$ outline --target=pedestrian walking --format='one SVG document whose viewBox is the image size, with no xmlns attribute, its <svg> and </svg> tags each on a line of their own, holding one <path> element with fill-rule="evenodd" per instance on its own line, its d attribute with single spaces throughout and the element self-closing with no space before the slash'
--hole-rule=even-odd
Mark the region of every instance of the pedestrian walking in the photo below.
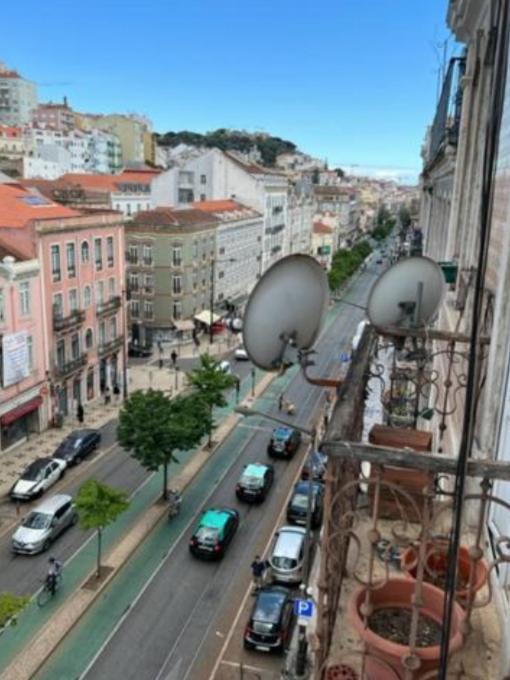
<svg viewBox="0 0 510 680">
<path fill-rule="evenodd" d="M 115 401 L 118 402 L 120 398 L 120 388 L 118 384 L 119 383 L 115 383 L 113 390 L 113 393 L 115 397 Z"/>
<path fill-rule="evenodd" d="M 80 425 L 83 424 L 84 420 L 84 409 L 81 403 L 79 403 L 77 407 L 77 419 Z"/>
<path fill-rule="evenodd" d="M 279 397 L 278 404 L 278 410 L 281 411 L 283 410 L 285 400 L 284 393 L 281 393 Z"/>
<path fill-rule="evenodd" d="M 261 560 L 259 555 L 256 555 L 251 565 L 252 576 L 255 590 L 252 594 L 256 594 L 257 591 L 263 586 L 264 580 L 264 575 L 267 567 L 267 563 L 265 561 Z"/>
<path fill-rule="evenodd" d="M 178 355 L 175 349 L 173 349 L 170 356 L 171 356 L 172 366 L 175 367 L 177 361 Z"/>
<path fill-rule="evenodd" d="M 105 405 L 109 405 L 111 400 L 111 396 L 110 389 L 108 386 L 106 386 L 104 392 L 104 403 Z"/>
</svg>

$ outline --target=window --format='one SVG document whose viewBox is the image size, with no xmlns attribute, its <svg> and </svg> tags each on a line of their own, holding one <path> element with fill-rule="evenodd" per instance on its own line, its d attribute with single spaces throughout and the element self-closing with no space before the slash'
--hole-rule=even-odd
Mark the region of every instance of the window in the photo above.
<svg viewBox="0 0 510 680">
<path fill-rule="evenodd" d="M 206 184 L 207 180 L 206 175 L 202 174 L 200 177 L 200 182 L 202 185 Z"/>
<path fill-rule="evenodd" d="M 148 246 L 144 245 L 143 248 L 143 261 L 145 265 L 152 266 L 153 262 L 153 251 L 152 246 Z"/>
<path fill-rule="evenodd" d="M 225 247 L 220 247 L 219 249 L 219 253 L 220 255 L 224 255 L 225 253 Z"/>
<path fill-rule="evenodd" d="M 61 369 L 63 369 L 65 362 L 65 343 L 63 339 L 62 339 L 57 342 L 56 352 L 57 366 Z"/>
<path fill-rule="evenodd" d="M 0 323 L 3 323 L 5 320 L 5 306 L 4 293 L 2 289 L 0 289 Z"/>
<path fill-rule="evenodd" d="M 87 350 L 90 350 L 93 346 L 93 333 L 92 329 L 88 328 L 85 334 L 85 346 Z"/>
<path fill-rule="evenodd" d="M 182 306 L 181 302 L 174 302 L 173 305 L 173 312 L 172 310 L 173 315 L 173 319 L 176 320 L 180 319 L 182 315 Z"/>
<path fill-rule="evenodd" d="M 154 292 L 154 277 L 151 275 L 146 275 L 144 278 L 144 282 L 145 292 L 151 294 Z"/>
<path fill-rule="evenodd" d="M 77 333 L 72 335 L 71 340 L 71 353 L 72 359 L 78 359 L 80 354 L 80 347 L 79 336 Z"/>
<path fill-rule="evenodd" d="M 88 241 L 83 241 L 81 245 L 81 262 L 85 264 L 86 263 L 88 263 L 90 258 L 89 245 Z"/>
<path fill-rule="evenodd" d="M 96 268 L 98 271 L 102 270 L 103 263 L 102 262 L 102 239 L 98 238 L 94 240 L 94 246 L 95 262 Z"/>
<path fill-rule="evenodd" d="M 198 257 L 198 242 L 196 241 L 194 241 L 192 245 L 192 255 L 193 259 L 199 258 Z"/>
<path fill-rule="evenodd" d="M 113 341 L 117 336 L 117 319 L 114 315 L 110 320 L 110 337 Z"/>
<path fill-rule="evenodd" d="M 31 335 L 27 335 L 27 346 L 28 364 L 28 368 L 30 372 L 32 372 L 34 367 L 33 346 L 33 339 Z"/>
<path fill-rule="evenodd" d="M 91 288 L 88 284 L 84 287 L 83 296 L 83 302 L 84 308 L 88 308 L 90 306 L 92 299 L 91 292 Z"/>
<path fill-rule="evenodd" d="M 112 299 L 115 295 L 115 280 L 113 277 L 109 279 L 109 299 Z"/>
<path fill-rule="evenodd" d="M 172 278 L 172 290 L 174 294 L 181 294 L 182 292 L 182 277 L 180 276 L 173 275 Z"/>
<path fill-rule="evenodd" d="M 136 246 L 130 245 L 128 251 L 128 262 L 132 264 L 138 264 L 138 247 Z"/>
<path fill-rule="evenodd" d="M 184 204 L 190 203 L 194 201 L 194 193 L 192 189 L 185 189 L 179 188 L 178 193 L 178 202 L 181 203 L 186 203 Z"/>
<path fill-rule="evenodd" d="M 142 210 L 142 206 L 139 202 L 137 205 L 137 212 L 140 212 Z"/>
<path fill-rule="evenodd" d="M 144 318 L 149 320 L 153 318 L 153 304 L 152 302 L 144 301 Z"/>
<path fill-rule="evenodd" d="M 108 267 L 113 267 L 114 265 L 114 244 L 113 237 L 109 236 L 106 240 L 107 262 Z"/>
<path fill-rule="evenodd" d="M 130 292 L 138 292 L 139 288 L 139 282 L 138 275 L 136 274 L 129 274 L 128 283 L 129 288 Z"/>
<path fill-rule="evenodd" d="M 54 283 L 61 280 L 60 255 L 60 249 L 59 245 L 52 245 L 51 248 L 51 259 L 52 279 Z"/>
<path fill-rule="evenodd" d="M 104 321 L 102 321 L 99 326 L 99 344 L 103 346 L 106 342 L 106 326 Z"/>
<path fill-rule="evenodd" d="M 21 315 L 26 315 L 30 314 L 30 282 L 26 281 L 19 284 L 20 311 Z"/>
<path fill-rule="evenodd" d="M 58 293 L 53 296 L 53 314 L 54 318 L 62 318 L 64 313 L 63 308 L 63 295 L 60 293 Z"/>
<path fill-rule="evenodd" d="M 78 308 L 78 296 L 77 289 L 73 289 L 69 291 L 69 308 L 71 313 L 76 312 Z"/>
<path fill-rule="evenodd" d="M 202 193 L 200 195 L 200 201 L 205 201 L 206 199 L 206 194 Z"/>
<path fill-rule="evenodd" d="M 182 250 L 181 246 L 174 246 L 172 252 L 172 262 L 173 266 L 180 267 L 182 263 Z"/>
<path fill-rule="evenodd" d="M 131 216 L 131 204 L 127 204 L 127 216 Z"/>
<path fill-rule="evenodd" d="M 68 277 L 72 278 L 76 276 L 76 272 L 75 249 L 75 243 L 67 243 L 66 246 L 67 270 Z"/>
<path fill-rule="evenodd" d="M 130 306 L 131 316 L 137 318 L 139 318 L 140 314 L 140 310 L 139 301 L 137 300 L 131 300 L 130 302 Z"/>
<path fill-rule="evenodd" d="M 102 305 L 104 301 L 104 281 L 98 281 L 96 284 L 96 305 Z"/>
</svg>

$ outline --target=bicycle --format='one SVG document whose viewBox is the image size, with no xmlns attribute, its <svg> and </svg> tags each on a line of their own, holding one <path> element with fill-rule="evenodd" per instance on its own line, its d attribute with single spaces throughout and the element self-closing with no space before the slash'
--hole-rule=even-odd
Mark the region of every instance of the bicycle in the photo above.
<svg viewBox="0 0 510 680">
<path fill-rule="evenodd" d="M 62 574 L 59 573 L 56 577 L 55 581 L 54 592 L 53 592 L 47 577 L 44 581 L 44 584 L 42 588 L 39 592 L 36 599 L 39 607 L 43 607 L 53 597 L 56 592 L 60 587 L 62 579 Z"/>
</svg>

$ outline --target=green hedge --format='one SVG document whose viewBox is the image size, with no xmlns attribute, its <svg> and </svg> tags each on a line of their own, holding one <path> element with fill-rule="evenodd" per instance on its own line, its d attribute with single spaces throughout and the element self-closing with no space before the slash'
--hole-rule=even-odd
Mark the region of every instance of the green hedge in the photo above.
<svg viewBox="0 0 510 680">
<path fill-rule="evenodd" d="M 341 249 L 335 252 L 333 256 L 331 269 L 328 275 L 330 288 L 333 291 L 338 289 L 359 267 L 364 260 L 373 251 L 368 241 L 363 241 L 358 243 L 352 249 Z"/>
</svg>

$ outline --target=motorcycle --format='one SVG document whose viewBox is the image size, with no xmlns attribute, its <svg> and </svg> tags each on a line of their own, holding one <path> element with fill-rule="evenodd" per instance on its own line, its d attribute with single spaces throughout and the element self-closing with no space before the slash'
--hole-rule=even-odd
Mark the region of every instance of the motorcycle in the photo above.
<svg viewBox="0 0 510 680">
<path fill-rule="evenodd" d="M 168 518 L 171 519 L 175 517 L 179 514 L 182 501 L 182 497 L 180 493 L 176 490 L 170 490 L 169 497 L 169 501 Z"/>
</svg>

